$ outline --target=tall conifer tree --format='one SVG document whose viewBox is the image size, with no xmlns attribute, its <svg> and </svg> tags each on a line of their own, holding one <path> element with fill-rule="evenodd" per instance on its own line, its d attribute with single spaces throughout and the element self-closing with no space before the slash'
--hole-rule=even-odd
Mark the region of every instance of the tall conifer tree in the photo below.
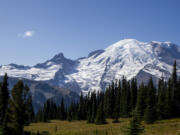
<svg viewBox="0 0 180 135">
<path fill-rule="evenodd" d="M 66 113 L 64 104 L 64 100 L 63 97 L 61 101 L 60 112 L 61 116 L 61 120 L 66 120 Z"/>
<path fill-rule="evenodd" d="M 8 77 L 6 73 L 5 76 L 4 76 L 2 84 L 0 86 L 0 124 L 2 124 L 4 120 L 8 107 L 9 94 L 8 87 Z"/>
<path fill-rule="evenodd" d="M 132 117 L 129 124 L 129 127 L 127 128 L 126 135 L 139 135 L 143 132 L 144 128 L 141 124 L 141 120 L 139 119 L 140 117 L 139 118 L 139 113 L 135 111 L 133 111 Z"/>
<path fill-rule="evenodd" d="M 136 108 L 137 96 L 137 81 L 134 77 L 131 81 L 131 91 L 130 89 L 131 96 L 131 100 L 130 107 L 131 105 L 131 110 L 134 110 L 135 106 Z"/>
<path fill-rule="evenodd" d="M 104 109 L 103 102 L 101 102 L 98 108 L 96 117 L 95 122 L 95 123 L 99 125 L 100 124 L 105 124 L 106 122 L 104 113 Z"/>
<path fill-rule="evenodd" d="M 166 111 L 165 104 L 165 93 L 167 90 L 166 83 L 164 82 L 164 78 L 161 78 L 159 81 L 158 85 L 158 89 L 157 102 L 157 109 L 156 107 L 157 112 L 157 116 L 159 120 L 163 119 L 167 116 L 166 115 L 165 109 Z"/>
<path fill-rule="evenodd" d="M 156 112 L 155 108 L 156 102 L 156 92 L 153 82 L 152 77 L 151 77 L 148 84 L 147 94 L 146 107 L 144 115 L 144 119 L 146 122 L 147 123 L 153 123 L 156 118 Z"/>
<path fill-rule="evenodd" d="M 144 83 L 142 83 L 139 88 L 138 93 L 137 99 L 136 110 L 138 114 L 139 112 L 138 116 L 142 119 L 144 115 L 145 107 L 146 109 L 146 99 L 147 91 L 145 85 L 144 87 Z"/>
<path fill-rule="evenodd" d="M 0 84 L 0 127 L 2 131 L 1 131 L 3 135 L 7 134 L 8 127 L 7 126 L 9 113 L 8 115 L 8 111 L 9 97 L 8 82 L 8 78 L 7 74 L 5 74 L 3 80 L 2 84 Z"/>
<path fill-rule="evenodd" d="M 12 113 L 11 118 L 11 122 L 10 124 L 13 129 L 13 135 L 23 135 L 24 129 L 24 125 L 25 125 L 29 115 L 27 114 L 29 113 L 27 109 L 29 104 L 28 103 L 29 98 L 31 98 L 29 91 L 29 89 L 26 85 L 25 87 L 22 81 L 18 81 L 16 85 L 15 84 L 11 92 L 12 97 L 10 101 L 10 110 Z"/>
<path fill-rule="evenodd" d="M 172 103 L 173 101 L 172 107 L 173 105 L 173 110 L 172 111 L 174 112 L 172 112 L 175 117 L 176 117 L 180 116 L 180 112 L 179 114 L 180 110 L 180 97 L 179 99 L 180 94 L 180 90 L 178 88 L 178 83 L 177 74 L 176 59 L 174 62 L 172 75 L 171 79 L 172 83 L 171 82 L 172 87 L 171 85 L 172 93 L 172 101 L 173 99 Z"/>
</svg>

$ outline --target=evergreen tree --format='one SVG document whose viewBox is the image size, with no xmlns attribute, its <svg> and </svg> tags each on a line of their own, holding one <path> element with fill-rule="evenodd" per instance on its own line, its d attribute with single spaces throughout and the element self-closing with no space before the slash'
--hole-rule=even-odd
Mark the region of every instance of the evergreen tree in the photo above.
<svg viewBox="0 0 180 135">
<path fill-rule="evenodd" d="M 177 70 L 176 65 L 176 61 L 175 59 L 173 66 L 172 78 L 171 76 L 172 80 L 172 83 L 174 87 L 177 87 Z"/>
<path fill-rule="evenodd" d="M 9 93 L 8 88 L 8 77 L 6 73 L 5 76 L 4 76 L 2 84 L 0 86 L 0 124 L 1 126 L 3 122 L 8 108 Z"/>
<path fill-rule="evenodd" d="M 118 114 L 116 112 L 118 108 L 116 107 L 116 103 L 117 89 L 117 81 L 116 83 L 114 82 L 113 81 L 110 87 L 111 87 L 111 92 L 110 96 L 111 100 L 110 104 L 112 112 L 111 111 L 110 118 L 115 118 L 115 114 L 114 116 L 115 113 L 118 117 Z"/>
<path fill-rule="evenodd" d="M 78 108 L 78 119 L 81 120 L 86 120 L 86 119 L 87 113 L 86 115 L 87 109 L 85 107 L 85 103 L 86 103 L 85 99 L 83 97 L 82 92 L 81 94 Z"/>
<path fill-rule="evenodd" d="M 104 106 L 105 114 L 107 118 L 112 118 L 113 112 L 113 101 L 112 96 L 113 98 L 112 94 L 113 95 L 112 91 L 112 87 L 110 85 L 106 90 L 104 97 Z"/>
<path fill-rule="evenodd" d="M 26 124 L 29 124 L 34 121 L 35 116 L 33 107 L 32 102 L 32 96 L 30 95 L 27 100 L 26 106 L 27 114 L 27 120 Z M 25 88 L 28 89 L 30 88 Z M 25 87 L 27 87 L 26 85 Z"/>
<path fill-rule="evenodd" d="M 22 81 L 18 81 L 17 84 L 15 84 L 11 92 L 12 97 L 10 101 L 10 110 L 12 114 L 11 115 L 11 121 L 10 125 L 13 130 L 13 135 L 23 135 L 24 129 L 24 125 L 25 125 L 27 120 L 28 120 L 29 113 L 27 109 L 29 104 L 28 103 L 29 98 L 31 98 L 29 91 L 29 89 L 26 85 L 25 87 Z"/>
<path fill-rule="evenodd" d="M 169 80 L 168 83 L 168 88 L 166 89 L 165 96 L 165 102 L 164 100 L 165 104 L 165 107 L 164 105 L 165 111 L 164 109 L 165 113 L 165 118 L 171 118 L 173 114 L 172 111 L 173 113 L 173 101 L 172 97 L 173 99 L 172 94 L 172 88 L 171 90 L 172 86 L 171 88 L 172 84 L 171 86 L 171 80 Z"/>
<path fill-rule="evenodd" d="M 166 115 L 165 109 L 166 111 L 165 104 L 166 106 L 165 99 L 165 93 L 167 89 L 166 86 L 167 88 L 165 81 L 164 83 L 164 79 L 163 78 L 159 80 L 158 86 L 158 90 L 157 103 L 157 110 L 156 108 L 157 112 L 157 115 L 159 116 L 157 116 L 159 120 L 163 119 L 167 116 Z"/>
<path fill-rule="evenodd" d="M 127 127 L 127 130 L 125 134 L 128 135 L 139 135 L 143 132 L 144 128 L 141 124 L 141 122 L 139 118 L 141 116 L 137 116 L 140 114 L 138 113 L 135 111 L 134 110 L 128 129 Z"/>
<path fill-rule="evenodd" d="M 119 100 L 117 98 L 116 101 L 113 114 L 113 123 L 118 123 L 119 122 L 118 117 L 119 119 Z M 115 97 L 118 98 L 118 97 L 119 96 Z"/>
<path fill-rule="evenodd" d="M 9 97 L 8 82 L 8 77 L 6 73 L 5 76 L 4 76 L 2 84 L 0 84 L 0 125 L 1 131 L 3 135 L 7 134 L 8 128 L 7 124 L 8 122 L 8 114 L 9 116 L 8 111 Z"/>
<path fill-rule="evenodd" d="M 156 98 L 156 91 L 154 87 L 152 77 L 151 77 L 148 84 L 147 94 L 146 107 L 144 115 L 144 119 L 148 124 L 153 123 L 156 118 L 155 108 Z"/>
<path fill-rule="evenodd" d="M 67 119 L 70 123 L 72 120 L 72 113 L 70 109 L 70 107 L 67 112 Z"/>
<path fill-rule="evenodd" d="M 146 92 L 147 94 L 146 87 L 145 88 L 144 83 L 142 83 L 139 88 L 138 92 L 137 101 L 136 107 L 136 111 L 141 119 L 143 118 L 145 109 L 146 107 Z"/>
<path fill-rule="evenodd" d="M 61 101 L 60 112 L 61 118 L 59 119 L 63 120 L 66 120 L 66 113 L 64 104 L 64 100 L 63 97 Z"/>
<path fill-rule="evenodd" d="M 92 94 L 91 97 L 89 92 L 87 96 L 88 98 L 88 99 L 87 103 L 88 101 L 87 106 L 87 110 L 88 108 L 87 113 L 87 123 L 93 123 L 91 116 L 92 118 Z"/>
<path fill-rule="evenodd" d="M 175 61 L 173 66 L 173 70 L 171 78 L 168 81 L 168 87 L 165 93 L 165 118 L 167 118 L 178 117 L 180 114 L 179 115 L 180 109 L 180 97 L 179 99 L 180 94 L 180 90 L 178 88 L 177 73 L 176 65 L 176 61 Z"/>
<path fill-rule="evenodd" d="M 45 111 L 43 107 L 39 109 L 36 115 L 36 121 L 39 122 L 48 122 L 48 120 L 45 114 Z"/>
<path fill-rule="evenodd" d="M 95 124 L 99 125 L 100 124 L 106 124 L 106 122 L 104 113 L 104 109 L 103 102 L 101 102 L 98 108 L 96 117 L 95 122 Z"/>
<path fill-rule="evenodd" d="M 175 61 L 173 66 L 173 70 L 171 80 L 172 81 L 171 85 L 172 85 L 171 87 L 172 91 L 171 89 L 172 97 L 172 103 L 173 101 L 172 107 L 173 105 L 172 112 L 174 117 L 176 117 L 180 116 L 180 97 L 179 99 L 180 95 L 180 90 L 178 89 L 178 85 L 177 74 L 176 61 Z"/>
<path fill-rule="evenodd" d="M 120 80 L 118 85 L 116 80 L 115 91 L 115 102 L 113 114 L 113 123 L 118 123 L 119 121 L 120 107 L 120 102 L 121 90 L 121 86 L 120 82 L 121 84 Z"/>
<path fill-rule="evenodd" d="M 96 93 L 94 92 L 92 92 L 91 95 L 89 93 L 88 97 L 88 101 L 86 102 L 88 102 L 87 106 L 88 108 L 87 119 L 88 121 L 86 122 L 90 123 L 94 123 L 96 115 L 97 108 L 97 104 Z"/>
<path fill-rule="evenodd" d="M 128 82 L 127 81 L 125 77 L 123 77 L 122 82 L 122 88 L 120 102 L 120 115 L 123 117 L 128 117 L 130 113 L 130 100 L 131 102 L 130 95 L 130 83 Z"/>
<path fill-rule="evenodd" d="M 130 89 L 131 97 L 131 102 L 130 107 L 131 105 L 131 110 L 134 110 L 136 106 L 136 101 L 137 103 L 136 99 L 137 101 L 137 81 L 134 77 L 131 81 L 131 91 Z"/>
<path fill-rule="evenodd" d="M 116 107 L 114 111 L 113 122 L 114 123 L 118 123 L 119 121 L 118 109 L 116 105 Z"/>
<path fill-rule="evenodd" d="M 96 115 L 97 111 L 97 104 L 96 93 L 93 93 L 92 96 L 92 102 L 91 100 L 92 106 L 92 112 L 91 121 L 94 122 L 95 120 Z"/>
</svg>

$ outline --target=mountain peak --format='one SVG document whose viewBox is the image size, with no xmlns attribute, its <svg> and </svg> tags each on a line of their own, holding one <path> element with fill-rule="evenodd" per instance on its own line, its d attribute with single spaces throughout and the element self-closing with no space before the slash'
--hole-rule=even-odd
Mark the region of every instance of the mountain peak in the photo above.
<svg viewBox="0 0 180 135">
<path fill-rule="evenodd" d="M 58 53 L 60 54 L 55 55 L 52 59 L 48 60 L 47 61 L 43 63 L 39 63 L 34 66 L 36 68 L 49 68 L 51 66 L 53 66 L 51 65 L 55 63 L 58 64 L 63 61 L 64 61 L 65 57 L 64 57 L 63 53 Z"/>
<path fill-rule="evenodd" d="M 139 47 L 145 46 L 143 47 L 147 48 L 148 45 L 152 46 L 156 46 L 168 48 L 172 46 L 173 44 L 172 42 L 168 41 L 161 42 L 159 41 L 143 42 L 139 41 L 135 39 L 124 39 L 122 40 L 121 40 L 113 44 L 107 48 L 105 49 L 107 50 L 111 50 L 111 51 L 119 49 L 131 49 L 136 48 L 140 49 Z"/>
<path fill-rule="evenodd" d="M 128 43 L 132 42 L 134 43 L 135 42 L 141 42 L 137 40 L 132 38 L 133 39 L 129 38 L 127 39 L 123 39 L 117 42 L 118 44 L 119 42 L 122 43 L 127 42 L 125 43 L 130 42 Z"/>
<path fill-rule="evenodd" d="M 66 59 L 63 54 L 63 52 L 62 54 L 61 52 L 57 54 L 51 59 L 48 61 L 54 61 L 52 62 L 58 63 L 65 59 Z"/>
<path fill-rule="evenodd" d="M 62 52 L 61 52 L 57 54 L 52 58 L 55 59 L 56 59 L 56 60 L 64 58 L 64 56 Z"/>
<path fill-rule="evenodd" d="M 128 39 L 119 40 L 122 41 L 131 42 L 138 41 L 138 40 L 131 38 L 126 38 Z"/>
<path fill-rule="evenodd" d="M 134 46 L 139 46 L 141 44 L 146 44 L 143 42 L 141 42 L 135 39 L 125 39 L 121 40 L 113 44 L 107 48 L 106 47 L 106 51 L 110 50 L 108 51 L 112 50 L 111 51 L 118 49 L 125 48 L 123 49 L 127 48 L 125 49 L 136 47 Z"/>
</svg>

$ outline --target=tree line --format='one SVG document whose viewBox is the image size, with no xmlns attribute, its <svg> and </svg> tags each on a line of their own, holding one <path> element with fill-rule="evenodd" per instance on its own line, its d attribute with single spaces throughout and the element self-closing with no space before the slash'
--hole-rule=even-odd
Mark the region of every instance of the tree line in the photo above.
<svg viewBox="0 0 180 135">
<path fill-rule="evenodd" d="M 118 118 L 123 117 L 133 117 L 133 121 L 144 121 L 149 124 L 154 122 L 156 120 L 167 119 L 169 118 L 180 117 L 180 80 L 177 76 L 176 62 L 175 60 L 173 67 L 173 71 L 171 76 L 168 81 L 165 81 L 163 77 L 159 79 L 158 86 L 155 86 L 151 77 L 146 85 L 142 82 L 138 87 L 137 80 L 134 78 L 129 81 L 123 76 L 122 80 L 112 82 L 106 90 L 105 92 L 101 92 L 95 93 L 94 92 L 90 93 L 85 96 L 81 94 L 79 102 L 72 102 L 70 106 L 66 107 L 63 100 L 62 100 L 60 105 L 55 104 L 52 100 L 48 100 L 44 105 L 38 112 L 36 116 L 36 121 L 41 121 L 46 122 L 53 119 L 66 120 L 70 121 L 73 120 L 87 120 L 88 123 L 105 124 L 106 122 L 106 118 L 112 118 L 114 122 L 118 122 Z"/>
<path fill-rule="evenodd" d="M 8 77 L 6 73 L 5 75 L 2 82 L 0 82 L 0 135 L 24 135 L 24 126 L 30 124 L 34 119 L 34 113 L 32 103 L 32 99 L 28 86 L 23 84 L 23 81 L 18 81 L 11 90 L 11 92 L 9 92 L 8 83 Z"/>
</svg>

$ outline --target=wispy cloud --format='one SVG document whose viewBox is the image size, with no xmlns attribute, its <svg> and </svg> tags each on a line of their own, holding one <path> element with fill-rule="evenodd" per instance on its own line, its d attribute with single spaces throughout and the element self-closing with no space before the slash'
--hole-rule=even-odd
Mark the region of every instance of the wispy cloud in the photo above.
<svg viewBox="0 0 180 135">
<path fill-rule="evenodd" d="M 24 38 L 29 37 L 33 37 L 35 33 L 35 31 L 29 30 L 30 31 L 26 31 L 22 34 L 18 34 L 18 37 L 23 37 Z"/>
</svg>

